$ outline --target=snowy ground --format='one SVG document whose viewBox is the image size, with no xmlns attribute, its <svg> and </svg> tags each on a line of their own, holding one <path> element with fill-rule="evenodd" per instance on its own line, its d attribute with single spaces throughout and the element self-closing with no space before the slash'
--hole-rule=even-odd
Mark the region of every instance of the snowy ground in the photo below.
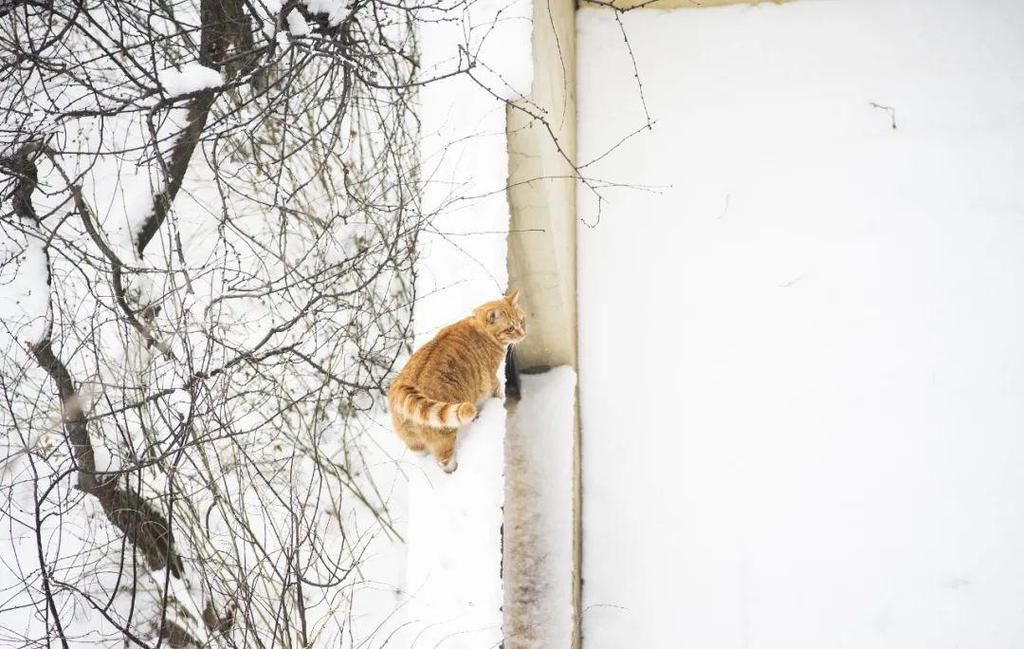
<svg viewBox="0 0 1024 649">
<path fill-rule="evenodd" d="M 579 230 L 580 370 L 584 490 L 584 647 L 594 649 L 897 647 L 1007 649 L 1024 645 L 1024 436 L 1024 301 L 1024 193 L 1024 6 L 1017 2 L 800 0 L 792 3 L 674 12 L 637 11 L 623 16 L 656 127 L 595 165 L 594 176 L 666 188 L 658 193 L 612 190 L 600 225 Z M 583 9 L 579 17 L 579 152 L 586 161 L 645 122 L 630 63 L 613 13 Z M 579 192 L 583 219 L 595 214 L 588 192 Z"/>
</svg>

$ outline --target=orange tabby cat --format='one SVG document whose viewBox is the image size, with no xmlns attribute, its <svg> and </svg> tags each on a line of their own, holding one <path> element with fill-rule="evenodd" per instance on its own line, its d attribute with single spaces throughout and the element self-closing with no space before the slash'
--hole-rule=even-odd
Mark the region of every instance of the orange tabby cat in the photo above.
<svg viewBox="0 0 1024 649">
<path fill-rule="evenodd" d="M 509 345 L 520 341 L 526 334 L 525 316 L 517 305 L 519 294 L 515 290 L 509 296 L 478 306 L 469 317 L 443 328 L 433 339 L 414 353 L 389 389 L 388 398 L 395 430 L 412 451 L 430 451 L 447 474 L 457 469 L 454 451 L 458 427 L 473 420 L 477 414 L 477 405 L 490 396 L 503 397 L 503 388 L 496 374 Z"/>
</svg>

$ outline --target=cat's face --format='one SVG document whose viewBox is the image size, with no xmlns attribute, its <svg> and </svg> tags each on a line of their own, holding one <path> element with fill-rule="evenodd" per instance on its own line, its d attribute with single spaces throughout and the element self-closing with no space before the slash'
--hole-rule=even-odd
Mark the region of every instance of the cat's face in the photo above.
<svg viewBox="0 0 1024 649">
<path fill-rule="evenodd" d="M 487 303 L 477 308 L 474 312 L 483 323 L 486 329 L 502 344 L 516 344 L 525 337 L 527 331 L 525 313 L 518 307 L 519 291 L 514 291 L 510 295 L 498 300 Z"/>
</svg>

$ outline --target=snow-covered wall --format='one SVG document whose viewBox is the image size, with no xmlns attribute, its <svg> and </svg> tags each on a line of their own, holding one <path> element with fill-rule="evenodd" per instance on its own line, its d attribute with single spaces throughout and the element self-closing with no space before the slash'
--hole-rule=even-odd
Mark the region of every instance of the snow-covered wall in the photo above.
<svg viewBox="0 0 1024 649">
<path fill-rule="evenodd" d="M 655 126 L 590 168 L 592 176 L 664 188 L 658 191 L 610 190 L 600 225 L 579 228 L 580 372 L 584 491 L 584 647 L 665 649 L 874 647 L 1007 649 L 1024 646 L 1024 203 L 1024 4 L 1006 0 L 801 0 L 793 3 L 672 12 L 636 11 L 623 16 Z M 613 13 L 585 8 L 578 16 L 580 159 L 586 162 L 644 123 L 632 67 Z M 593 196 L 580 190 L 580 217 L 592 221 Z"/>
<path fill-rule="evenodd" d="M 530 41 L 532 5 L 525 0 L 486 0 L 465 6 L 459 21 L 450 14 L 420 25 L 421 66 L 420 112 L 423 210 L 430 223 L 418 238 L 419 257 L 414 311 L 417 347 L 431 339 L 441 327 L 467 316 L 477 305 L 501 296 L 507 287 L 506 239 L 509 227 L 509 209 L 505 191 L 508 171 L 505 102 L 528 93 L 531 77 Z M 401 614 L 403 625 L 390 639 L 389 646 L 432 649 L 474 649 L 498 646 L 502 640 L 501 530 L 504 495 L 504 453 L 505 411 L 500 401 L 492 398 L 482 407 L 479 419 L 461 430 L 456 452 L 460 467 L 452 474 L 444 474 L 433 459 L 405 451 L 400 461 L 409 479 L 405 594 L 409 602 Z"/>
</svg>

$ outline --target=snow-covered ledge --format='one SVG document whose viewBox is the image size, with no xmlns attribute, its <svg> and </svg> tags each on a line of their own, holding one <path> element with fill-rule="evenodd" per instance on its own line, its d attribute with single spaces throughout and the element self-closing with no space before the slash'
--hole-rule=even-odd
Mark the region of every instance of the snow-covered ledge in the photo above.
<svg viewBox="0 0 1024 649">
<path fill-rule="evenodd" d="M 572 367 L 562 366 L 540 374 L 521 376 L 521 401 L 509 405 L 505 450 L 506 473 L 504 519 L 504 645 L 506 649 L 568 648 L 575 646 L 577 630 L 573 593 L 575 586 L 574 573 L 574 452 L 573 437 L 576 415 L 576 376 Z"/>
<path fill-rule="evenodd" d="M 498 646 L 502 638 L 502 582 L 500 570 L 504 455 L 502 451 L 506 414 L 501 401 L 491 398 L 481 410 L 479 419 L 462 430 L 457 451 L 460 458 L 459 469 L 450 475 L 442 472 L 430 457 L 410 459 L 408 513 L 408 544 L 406 588 L 411 597 L 409 633 L 401 637 L 396 647 L 467 649 Z"/>
<path fill-rule="evenodd" d="M 419 95 L 421 139 L 422 210 L 431 216 L 431 227 L 419 234 L 414 314 L 416 345 L 423 345 L 442 327 L 469 314 L 473 308 L 502 294 L 508 287 L 506 238 L 511 217 L 504 190 L 507 181 L 506 112 L 502 99 L 513 99 L 530 87 L 530 0 L 479 0 L 466 9 L 465 23 L 441 21 L 423 24 L 419 34 L 423 79 L 443 78 L 423 86 Z M 386 644 L 401 649 L 480 649 L 499 646 L 503 639 L 501 553 L 506 413 L 502 402 L 493 398 L 483 406 L 477 421 L 461 429 L 457 445 L 458 471 L 445 475 L 431 458 L 405 451 L 399 461 L 409 479 L 408 508 L 403 534 L 407 544 L 404 604 L 399 614 L 401 627 Z M 478 62 L 473 75 L 449 73 L 464 61 L 463 52 L 472 52 Z"/>
</svg>

